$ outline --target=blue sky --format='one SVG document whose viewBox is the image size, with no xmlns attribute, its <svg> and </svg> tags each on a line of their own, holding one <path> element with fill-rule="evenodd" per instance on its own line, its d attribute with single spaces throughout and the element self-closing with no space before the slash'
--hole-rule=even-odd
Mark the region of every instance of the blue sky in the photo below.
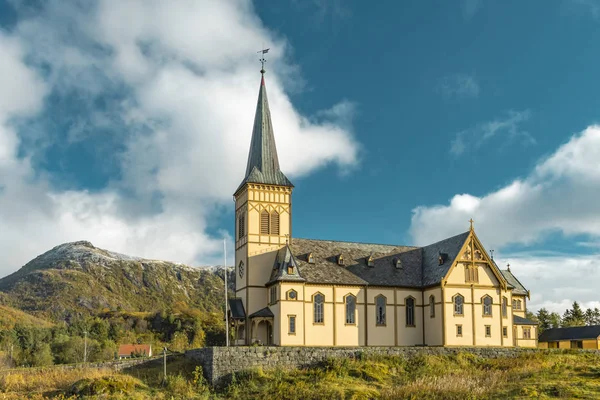
<svg viewBox="0 0 600 400">
<path fill-rule="evenodd" d="M 532 305 L 561 311 L 573 300 L 600 307 L 594 288 L 600 283 L 600 263 L 596 260 L 600 241 L 600 177 L 597 160 L 600 155 L 600 83 L 597 72 L 599 60 L 600 2 L 593 0 L 505 2 L 483 0 L 378 2 L 340 1 L 182 1 L 173 6 L 161 1 L 80 2 L 0 0 L 0 167 L 0 250 L 5 256 L 0 275 L 14 271 L 31 258 L 62 242 L 86 239 L 100 247 L 131 254 L 201 265 L 220 262 L 221 237 L 233 234 L 233 204 L 230 197 L 243 176 L 260 76 L 257 49 L 270 46 L 266 77 L 281 165 L 294 184 L 294 236 L 401 244 L 427 244 L 468 229 L 468 220 L 474 217 L 476 232 L 502 265 L 511 262 L 512 269 L 533 292 Z"/>
</svg>

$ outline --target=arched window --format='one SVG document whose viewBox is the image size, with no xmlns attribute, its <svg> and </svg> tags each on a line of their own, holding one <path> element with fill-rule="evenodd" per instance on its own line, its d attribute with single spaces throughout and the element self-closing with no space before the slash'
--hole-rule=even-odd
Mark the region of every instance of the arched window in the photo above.
<svg viewBox="0 0 600 400">
<path fill-rule="evenodd" d="M 464 306 L 464 298 L 462 295 L 458 294 L 456 295 L 455 295 L 453 300 L 454 302 L 454 314 L 457 315 L 464 315 L 463 304 Z"/>
<path fill-rule="evenodd" d="M 325 299 L 323 294 L 317 293 L 319 294 L 314 295 L 313 299 L 314 311 L 314 323 L 316 324 L 320 324 L 324 323 L 324 303 Z"/>
<path fill-rule="evenodd" d="M 345 299 L 346 307 L 346 324 L 354 324 L 356 323 L 355 319 L 356 303 L 356 297 L 353 295 L 347 295 Z"/>
<path fill-rule="evenodd" d="M 242 239 L 244 237 L 245 233 L 245 215 L 246 214 L 242 213 L 238 216 L 238 239 Z"/>
<path fill-rule="evenodd" d="M 483 308 L 483 315 L 486 316 L 492 316 L 492 307 L 493 301 L 491 297 L 489 296 L 484 296 L 482 300 Z"/>
<path fill-rule="evenodd" d="M 505 318 L 507 318 L 508 300 L 506 297 L 503 297 L 502 300 L 502 316 Z"/>
<path fill-rule="evenodd" d="M 270 234 L 273 235 L 279 235 L 280 229 L 280 217 L 278 212 L 276 211 L 275 211 L 271 213 L 270 218 L 271 218 L 270 223 Z"/>
<path fill-rule="evenodd" d="M 376 325 L 386 325 L 386 299 L 384 296 L 380 295 L 378 296 L 377 296 L 375 300 L 376 306 Z"/>
<path fill-rule="evenodd" d="M 414 327 L 415 325 L 415 302 L 414 298 L 410 297 L 409 297 L 405 299 L 406 309 L 406 326 Z"/>
<path fill-rule="evenodd" d="M 435 298 L 432 294 L 429 298 L 430 308 L 430 318 L 434 318 L 435 316 Z"/>
</svg>

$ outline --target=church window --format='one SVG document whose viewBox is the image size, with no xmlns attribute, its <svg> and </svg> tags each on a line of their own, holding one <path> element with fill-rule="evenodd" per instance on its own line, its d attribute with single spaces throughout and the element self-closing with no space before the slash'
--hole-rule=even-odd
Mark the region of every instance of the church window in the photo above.
<svg viewBox="0 0 600 400">
<path fill-rule="evenodd" d="M 406 298 L 406 326 L 413 327 L 415 326 L 415 302 L 414 298 L 410 297 Z"/>
<path fill-rule="evenodd" d="M 503 297 L 502 300 L 502 316 L 505 318 L 507 318 L 508 314 L 507 312 L 508 306 L 508 299 L 505 297 Z"/>
<path fill-rule="evenodd" d="M 464 311 L 463 307 L 464 303 L 464 297 L 459 294 L 454 297 L 454 314 L 457 315 L 464 315 Z"/>
<path fill-rule="evenodd" d="M 269 215 L 268 211 L 264 210 L 261 212 L 260 221 L 260 234 L 269 234 Z"/>
<path fill-rule="evenodd" d="M 435 316 L 435 298 L 432 294 L 429 298 L 430 312 L 430 318 L 434 318 Z"/>
<path fill-rule="evenodd" d="M 238 239 L 242 239 L 245 235 L 245 214 L 243 213 L 241 213 L 238 218 Z"/>
<path fill-rule="evenodd" d="M 482 300 L 483 310 L 483 315 L 486 316 L 492 316 L 492 307 L 493 301 L 491 297 L 489 296 L 484 296 Z"/>
<path fill-rule="evenodd" d="M 521 310 L 522 303 L 521 300 L 513 300 L 513 309 L 516 310 Z"/>
<path fill-rule="evenodd" d="M 313 300 L 314 306 L 314 323 L 317 324 L 323 324 L 324 322 L 324 303 L 325 299 L 323 295 L 319 293 L 315 295 L 314 296 Z"/>
<path fill-rule="evenodd" d="M 386 324 L 386 299 L 384 296 L 380 295 L 375 298 L 376 308 L 376 325 L 381 326 L 385 326 Z"/>
<path fill-rule="evenodd" d="M 531 339 L 531 328 L 529 327 L 523 327 L 523 338 L 526 339 Z"/>
<path fill-rule="evenodd" d="M 289 320 L 289 334 L 295 334 L 296 332 L 296 316 L 294 315 L 290 315 L 288 316 Z"/>
<path fill-rule="evenodd" d="M 314 257 L 312 253 L 309 253 L 307 257 L 307 262 L 310 264 L 314 264 L 315 262 L 315 261 Z"/>
<path fill-rule="evenodd" d="M 288 266 L 287 269 L 287 274 L 289 275 L 293 275 L 294 273 L 294 267 L 292 266 Z"/>
<path fill-rule="evenodd" d="M 343 266 L 344 264 L 344 259 L 343 255 L 340 254 L 338 257 L 338 265 Z"/>
<path fill-rule="evenodd" d="M 292 289 L 287 292 L 287 300 L 296 300 L 297 298 L 297 293 L 296 291 Z"/>
<path fill-rule="evenodd" d="M 485 325 L 485 337 L 491 337 L 491 325 Z"/>
<path fill-rule="evenodd" d="M 503 337 L 506 338 L 508 337 L 508 329 L 507 327 L 503 327 Z"/>
<path fill-rule="evenodd" d="M 277 299 L 277 288 L 276 286 L 272 286 L 270 289 L 270 304 L 272 304 L 276 303 Z"/>
<path fill-rule="evenodd" d="M 355 319 L 356 305 L 356 297 L 353 295 L 347 295 L 345 299 L 346 305 L 346 324 L 354 324 L 356 323 Z"/>
<path fill-rule="evenodd" d="M 462 325 L 456 325 L 456 336 L 458 337 L 462 337 Z"/>
<path fill-rule="evenodd" d="M 279 235 L 280 229 L 280 217 L 278 212 L 275 211 L 271 213 L 270 218 L 270 234 L 273 235 Z"/>
</svg>

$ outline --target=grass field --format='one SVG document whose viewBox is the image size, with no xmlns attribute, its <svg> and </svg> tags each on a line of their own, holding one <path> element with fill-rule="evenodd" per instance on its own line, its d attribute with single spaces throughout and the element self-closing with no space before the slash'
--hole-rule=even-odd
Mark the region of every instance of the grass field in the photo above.
<svg viewBox="0 0 600 400">
<path fill-rule="evenodd" d="M 157 365 L 136 367 L 120 373 L 108 370 L 86 369 L 64 371 L 51 369 L 45 370 L 0 372 L 0 399 L 43 399 L 47 398 L 70 399 L 227 399 L 496 399 L 518 398 L 553 399 L 600 399 L 600 354 L 565 351 L 560 353 L 535 353 L 513 358 L 485 359 L 466 353 L 450 356 L 423 356 L 407 359 L 396 357 L 379 357 L 333 360 L 304 370 L 264 371 L 259 369 L 238 374 L 228 386 L 215 391 L 206 386 L 199 369 L 178 357 L 169 364 L 169 377 L 164 384 L 162 377 L 162 368 Z"/>
</svg>

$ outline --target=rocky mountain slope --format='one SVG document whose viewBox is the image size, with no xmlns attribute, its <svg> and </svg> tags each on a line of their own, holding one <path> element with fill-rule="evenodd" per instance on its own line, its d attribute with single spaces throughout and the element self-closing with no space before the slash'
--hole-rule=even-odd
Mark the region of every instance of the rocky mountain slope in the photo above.
<svg viewBox="0 0 600 400">
<path fill-rule="evenodd" d="M 34 259 L 16 272 L 0 280 L 0 303 L 17 308 L 37 316 L 49 317 L 53 320 L 67 320 L 76 315 L 89 315 L 108 310 L 139 311 L 149 312 L 167 309 L 180 302 L 203 311 L 220 311 L 223 306 L 223 269 L 210 269 L 196 268 L 164 261 L 150 260 L 120 254 L 97 248 L 87 241 L 81 241 L 60 245 Z"/>
</svg>

